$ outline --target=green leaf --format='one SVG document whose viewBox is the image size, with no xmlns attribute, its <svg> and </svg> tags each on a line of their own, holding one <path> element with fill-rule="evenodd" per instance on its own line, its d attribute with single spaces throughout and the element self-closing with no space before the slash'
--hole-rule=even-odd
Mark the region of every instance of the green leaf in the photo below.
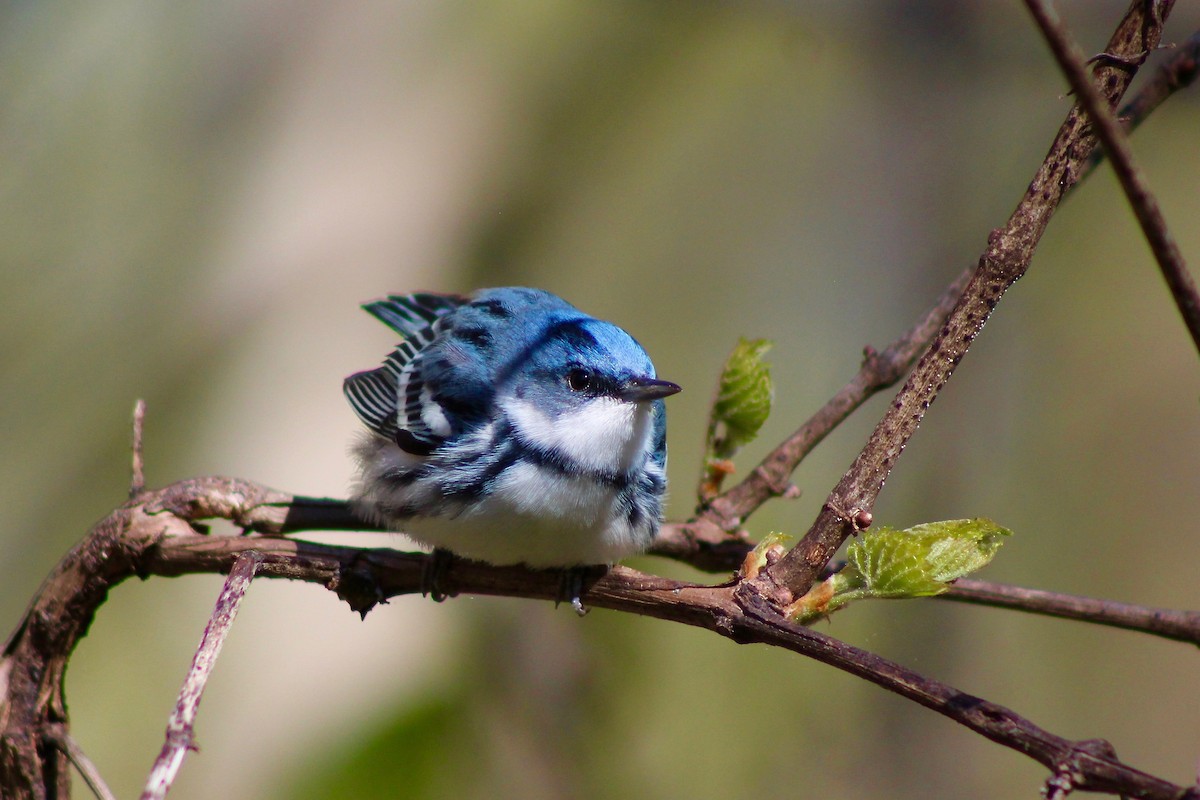
<svg viewBox="0 0 1200 800">
<path fill-rule="evenodd" d="M 864 533 L 847 548 L 847 566 L 794 603 L 791 611 L 794 619 L 805 623 L 827 614 L 855 600 L 870 598 L 898 599 L 937 595 L 947 590 L 949 583 L 982 567 L 991 560 L 1010 531 L 985 518 L 924 523 L 903 531 L 884 527 Z"/>
<path fill-rule="evenodd" d="M 748 340 L 741 338 L 724 365 L 713 407 L 708 436 L 707 452 L 710 459 L 728 459 L 741 447 L 753 440 L 770 413 L 773 399 L 773 389 L 769 365 L 762 361 L 763 356 L 774 344 L 767 339 Z"/>
</svg>

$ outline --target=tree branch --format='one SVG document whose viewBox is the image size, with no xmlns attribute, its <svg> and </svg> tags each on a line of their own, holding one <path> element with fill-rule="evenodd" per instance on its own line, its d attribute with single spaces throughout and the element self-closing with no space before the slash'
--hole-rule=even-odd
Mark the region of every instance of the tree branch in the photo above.
<svg viewBox="0 0 1200 800">
<path fill-rule="evenodd" d="M 58 781 L 49 732 L 66 723 L 60 688 L 67 660 L 109 589 L 128 577 L 234 571 L 214 618 L 230 610 L 234 578 L 248 579 L 250 573 L 320 583 L 362 614 L 391 597 L 421 592 L 426 555 L 323 545 L 274 536 L 209 536 L 195 532 L 201 520 L 217 517 L 235 522 L 282 526 L 289 515 L 284 494 L 235 478 L 198 478 L 143 494 L 102 520 L 53 572 L 0 656 L 0 675 L 8 678 L 0 715 L 0 784 L 12 798 L 39 798 L 43 774 Z M 1195 797 L 1191 791 L 1138 771 L 1119 761 L 1107 745 L 1097 740 L 1075 742 L 1050 733 L 1008 710 L 783 618 L 752 581 L 711 586 L 669 580 L 618 567 L 593 579 L 583 595 L 589 606 L 625 611 L 704 628 L 741 643 L 759 643 L 789 649 L 858 676 L 931 709 L 1047 766 L 1056 785 L 1156 799 Z M 490 565 L 455 559 L 447 570 L 442 583 L 445 591 L 556 600 L 560 590 L 560 573 Z M 187 744 L 187 735 L 176 737 L 174 753 Z M 63 782 L 58 796 L 67 796 Z"/>
<path fill-rule="evenodd" d="M 965 578 L 955 582 L 941 598 L 974 604 L 1000 607 L 1147 633 L 1200 646 L 1200 612 L 1148 607 L 1099 599 L 1006 585 Z"/>
<path fill-rule="evenodd" d="M 879 353 L 868 347 L 860 369 L 853 379 L 796 431 L 773 450 L 744 480 L 701 508 L 698 518 L 711 523 L 729 533 L 737 531 L 742 522 L 766 501 L 779 494 L 777 487 L 786 485 L 797 466 L 825 436 L 874 394 L 893 385 L 910 370 L 956 303 L 974 271 L 970 269 L 960 274 L 945 290 L 929 311 L 906 334 Z M 1125 129 L 1132 131 L 1175 92 L 1192 84 L 1200 73 L 1200 35 L 1199 31 L 1161 65 L 1120 113 Z M 1065 188 L 1064 197 L 1074 190 L 1103 160 L 1103 151 L 1095 148 L 1082 167 L 1076 182 Z M 716 545 L 721 537 L 714 536 L 711 542 Z"/>
<path fill-rule="evenodd" d="M 929 408 L 1008 288 L 1026 272 L 1044 230 L 1068 189 L 1076 183 L 1096 142 L 1080 108 L 1072 108 L 1023 198 L 1004 227 L 991 233 L 989 244 L 959 300 L 860 453 L 832 492 L 804 538 L 778 562 L 763 572 L 759 579 L 775 584 L 770 593 L 784 604 L 808 590 L 845 539 L 857 530 L 856 521 L 870 518 L 869 513 L 888 475 Z M 1156 46 L 1161 37 L 1162 24 L 1173 3 L 1151 4 L 1135 0 L 1111 39 L 1105 51 L 1115 57 L 1135 58 Z M 1095 77 L 1108 103 L 1115 104 L 1126 90 L 1135 70 L 1125 67 L 1098 66 Z"/>
<path fill-rule="evenodd" d="M 687 561 L 698 568 L 716 572 L 733 568 L 744 555 L 748 538 L 741 526 L 748 517 L 766 501 L 780 495 L 780 487 L 788 485 L 791 474 L 824 437 L 873 395 L 891 386 L 908 373 L 956 303 L 974 270 L 966 270 L 947 287 L 931 309 L 906 334 L 879 353 L 868 346 L 859 372 L 815 414 L 764 458 L 741 482 L 699 508 L 696 518 L 669 528 L 656 544 L 655 553 Z M 1121 113 L 1123 124 L 1132 131 L 1173 93 L 1192 84 L 1199 73 L 1200 33 L 1196 34 L 1161 66 Z M 1081 167 L 1076 182 L 1064 186 L 1064 198 L 1103 161 L 1103 151 L 1095 147 Z"/>
<path fill-rule="evenodd" d="M 1051 51 L 1083 107 L 1108 157 L 1153 253 L 1196 347 L 1200 351 L 1200 294 L 1158 204 L 1134 158 L 1127 136 L 1112 112 L 1115 98 L 1104 97 L 1089 78 L 1083 56 L 1067 29 L 1046 0 L 1026 0 L 1026 4 L 1050 46 Z M 1150 1 L 1147 6 L 1153 12 L 1156 4 Z M 1105 52 L 1100 61 L 1110 60 Z"/>
<path fill-rule="evenodd" d="M 1158 66 L 1132 99 L 1119 112 L 1119 120 L 1124 130 L 1131 132 L 1141 125 L 1162 103 L 1179 90 L 1191 86 L 1200 73 L 1200 32 L 1196 32 L 1182 45 L 1177 46 L 1171 57 Z M 1104 149 L 1096 149 L 1089 160 L 1089 168 L 1098 165 L 1104 161 Z"/>
<path fill-rule="evenodd" d="M 701 511 L 701 516 L 726 530 L 733 530 L 766 501 L 781 494 L 777 487 L 786 485 L 797 466 L 826 436 L 875 393 L 894 384 L 905 375 L 950 312 L 970 277 L 969 269 L 949 285 L 935 304 L 907 333 L 879 353 L 870 347 L 865 349 L 863 362 L 855 377 L 795 432 L 769 454 L 743 481 L 712 500 Z"/>
</svg>

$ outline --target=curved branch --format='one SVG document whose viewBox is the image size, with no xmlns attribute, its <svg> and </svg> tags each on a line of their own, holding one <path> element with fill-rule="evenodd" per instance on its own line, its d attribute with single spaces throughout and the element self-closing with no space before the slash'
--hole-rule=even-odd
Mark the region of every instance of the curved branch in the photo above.
<svg viewBox="0 0 1200 800">
<path fill-rule="evenodd" d="M 9 798 L 45 797 L 46 782 L 62 797 L 69 787 L 63 760 L 56 745 L 67 723 L 61 683 L 67 660 L 111 587 L 132 576 L 229 572 L 245 553 L 252 553 L 256 575 L 309 581 L 327 587 L 362 614 L 391 597 L 421 591 L 426 555 L 387 550 L 328 546 L 269 535 L 211 536 L 197 533 L 197 523 L 216 516 L 243 525 L 282 528 L 291 514 L 286 495 L 241 479 L 197 478 L 142 494 L 101 521 L 52 573 L 0 655 L 0 786 Z M 583 595 L 589 605 L 630 612 L 708 629 L 739 643 L 759 643 L 789 649 L 858 676 L 931 709 L 1046 765 L 1057 784 L 1069 780 L 1070 787 L 1156 799 L 1194 797 L 1189 791 L 1120 763 L 1107 745 L 1095 740 L 1076 742 L 1059 737 L 1006 709 L 781 617 L 753 581 L 710 586 L 670 580 L 618 567 L 592 578 Z M 454 560 L 441 581 L 444 591 L 556 600 L 560 586 L 560 573 Z M 336 501 L 319 501 L 315 507 L 332 510 Z"/>
<path fill-rule="evenodd" d="M 147 505 L 151 512 L 196 519 L 215 517 L 229 519 L 247 531 L 274 536 L 312 531 L 346 531 L 385 532 L 354 517 L 344 501 L 287 494 L 238 479 L 212 477 L 180 481 Z M 963 578 L 955 582 L 939 599 L 985 605 L 1131 630 L 1200 646 L 1200 612 L 1163 609 Z M 721 528 L 702 522 L 668 522 L 662 527 L 650 553 L 714 573 L 737 571 L 754 543 L 729 537 Z M 289 557 L 270 569 L 279 577 L 298 577 L 287 573 L 292 556 L 307 558 L 339 550 L 273 538 L 254 539 L 268 555 L 281 551 Z M 344 548 L 345 558 L 380 561 L 391 571 L 405 570 L 406 576 L 419 578 L 422 560 L 406 554 L 398 561 L 392 551 Z M 202 537 L 186 542 L 194 560 L 215 547 L 223 559 L 225 546 L 219 537 Z M 367 611 L 377 598 L 372 592 L 358 599 L 341 575 L 340 593 L 356 610 Z M 155 574 L 173 575 L 169 561 L 155 565 Z M 331 564 L 322 574 L 322 583 L 334 580 L 336 571 Z M 553 592 L 540 596 L 543 600 L 557 598 L 557 585 L 546 584 Z M 219 569 L 220 561 L 202 564 L 208 572 Z M 175 548 L 186 546 L 176 541 Z"/>
<path fill-rule="evenodd" d="M 779 487 L 787 485 L 792 473 L 803 459 L 835 428 L 874 394 L 894 384 L 907 373 L 954 306 L 972 274 L 968 269 L 949 285 L 935 304 L 907 333 L 879 353 L 870 347 L 865 349 L 863 362 L 857 374 L 801 427 L 776 448 L 741 482 L 709 502 L 699 515 L 727 530 L 735 530 L 744 519 L 768 500 L 781 494 Z"/>
</svg>

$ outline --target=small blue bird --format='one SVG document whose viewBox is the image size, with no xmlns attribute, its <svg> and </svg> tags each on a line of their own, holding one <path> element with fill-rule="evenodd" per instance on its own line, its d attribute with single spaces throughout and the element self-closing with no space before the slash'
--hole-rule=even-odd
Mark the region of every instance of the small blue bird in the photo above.
<svg viewBox="0 0 1200 800">
<path fill-rule="evenodd" d="M 362 306 L 405 338 L 380 367 L 346 377 L 343 392 L 369 432 L 353 447 L 360 474 L 350 502 L 357 514 L 439 550 L 490 563 L 565 568 L 611 563 L 648 548 L 660 525 L 666 481 L 665 398 L 681 390 L 678 385 L 658 379 L 646 351 L 619 326 L 588 316 L 553 294 L 533 288 L 484 289 L 469 297 L 424 293 L 395 295 Z M 570 599 L 579 610 L 577 591 Z"/>
</svg>

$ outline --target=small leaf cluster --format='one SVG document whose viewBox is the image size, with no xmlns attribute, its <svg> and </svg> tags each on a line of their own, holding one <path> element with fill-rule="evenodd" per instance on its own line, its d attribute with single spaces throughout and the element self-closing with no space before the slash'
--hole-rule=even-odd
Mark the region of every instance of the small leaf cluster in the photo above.
<svg viewBox="0 0 1200 800">
<path fill-rule="evenodd" d="M 847 565 L 794 603 L 790 611 L 793 620 L 806 623 L 826 615 L 855 600 L 871 598 L 897 599 L 936 595 L 946 591 L 951 582 L 981 568 L 990 561 L 1011 531 L 985 518 L 924 523 L 902 531 L 884 526 L 862 535 L 847 548 Z"/>
<path fill-rule="evenodd" d="M 770 413 L 774 394 L 769 365 L 761 359 L 774 343 L 765 339 L 748 340 L 741 338 L 725 363 L 714 401 L 706 445 L 706 453 L 710 459 L 729 459 L 743 446 L 753 440 Z"/>
</svg>

